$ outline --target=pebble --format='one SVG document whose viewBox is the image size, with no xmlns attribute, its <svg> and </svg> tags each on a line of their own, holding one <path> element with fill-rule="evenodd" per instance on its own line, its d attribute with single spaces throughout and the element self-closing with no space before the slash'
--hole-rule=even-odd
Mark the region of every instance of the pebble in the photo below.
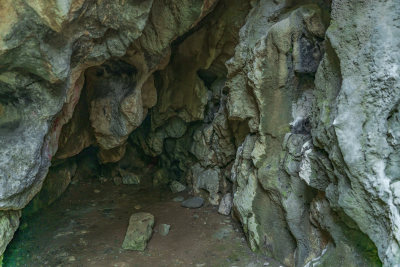
<svg viewBox="0 0 400 267">
<path fill-rule="evenodd" d="M 193 197 L 181 202 L 181 206 L 183 207 L 190 208 L 195 209 L 193 208 L 198 208 L 202 207 L 204 203 L 204 199 L 200 197 Z"/>
<path fill-rule="evenodd" d="M 68 257 L 68 261 L 71 262 L 73 262 L 77 259 L 73 256 L 69 256 L 71 257 Z"/>
<path fill-rule="evenodd" d="M 168 235 L 171 226 L 167 224 L 160 224 L 159 227 L 159 231 L 160 235 L 164 236 Z"/>
<path fill-rule="evenodd" d="M 141 209 L 141 206 L 140 205 L 136 205 L 133 207 L 137 210 Z"/>
<path fill-rule="evenodd" d="M 108 180 L 106 177 L 103 176 L 99 177 L 100 184 L 101 183 L 106 183 Z"/>
<path fill-rule="evenodd" d="M 184 201 L 184 197 L 182 196 L 178 196 L 172 199 L 174 200 L 172 201 L 176 202 L 180 202 Z"/>
<path fill-rule="evenodd" d="M 95 189 L 94 192 L 95 193 L 97 194 L 101 192 L 99 189 Z"/>
</svg>

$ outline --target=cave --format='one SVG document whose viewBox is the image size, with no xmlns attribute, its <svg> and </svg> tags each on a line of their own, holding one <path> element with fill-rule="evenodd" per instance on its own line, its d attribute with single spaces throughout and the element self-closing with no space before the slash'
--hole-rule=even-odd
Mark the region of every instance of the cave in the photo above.
<svg viewBox="0 0 400 267">
<path fill-rule="evenodd" d="M 298 267 L 335 266 L 400 266 L 400 167 L 400 81 L 398 73 L 399 9 L 394 0 L 387 0 L 385 5 L 361 0 L 216 0 L 42 1 L 0 1 L 0 48 L 0 266 L 246 266 Z"/>
</svg>

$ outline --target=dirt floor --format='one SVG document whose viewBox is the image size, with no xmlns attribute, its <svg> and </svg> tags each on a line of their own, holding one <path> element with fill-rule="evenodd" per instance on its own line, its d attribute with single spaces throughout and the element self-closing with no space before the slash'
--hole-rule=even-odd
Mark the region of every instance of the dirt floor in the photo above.
<svg viewBox="0 0 400 267">
<path fill-rule="evenodd" d="M 254 267 L 259 266 L 281 266 L 275 262 L 261 255 L 251 252 L 239 227 L 230 216 L 224 216 L 217 213 L 217 207 L 206 205 L 199 209 L 189 209 L 181 207 L 179 203 L 172 201 L 178 194 L 172 194 L 169 190 L 136 185 L 116 185 L 110 181 L 101 183 L 96 179 L 88 179 L 70 185 L 68 189 L 59 200 L 46 209 L 41 211 L 30 218 L 24 218 L 14 240 L 7 249 L 4 259 L 4 266 L 10 267 L 19 266 L 110 266 L 120 267 L 127 266 L 242 266 Z M 145 252 L 126 251 L 121 248 L 130 215 L 139 211 L 151 212 L 156 220 L 153 235 Z M 172 225 L 168 236 L 161 236 L 157 231 L 158 225 L 163 223 Z M 190 197 L 185 193 L 181 193 L 185 198 Z"/>
</svg>

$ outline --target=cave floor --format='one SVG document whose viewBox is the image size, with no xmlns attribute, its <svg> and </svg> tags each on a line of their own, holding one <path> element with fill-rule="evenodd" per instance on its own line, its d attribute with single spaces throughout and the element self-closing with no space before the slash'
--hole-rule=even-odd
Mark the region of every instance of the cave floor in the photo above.
<svg viewBox="0 0 400 267">
<path fill-rule="evenodd" d="M 219 266 L 280 266 L 276 262 L 262 255 L 254 253 L 250 250 L 238 225 L 231 217 L 218 214 L 216 207 L 206 205 L 199 209 L 190 209 L 182 208 L 179 203 L 172 201 L 178 194 L 172 194 L 169 190 L 136 185 L 115 185 L 110 181 L 101 183 L 96 179 L 86 179 L 70 185 L 67 191 L 54 204 L 30 217 L 22 219 L 20 228 L 5 254 L 4 266 L 110 266 Z M 130 215 L 139 211 L 151 212 L 155 217 L 155 223 L 153 235 L 144 252 L 126 251 L 121 248 L 127 227 Z M 171 230 L 167 236 L 161 236 L 157 231 L 158 225 L 163 223 L 170 224 Z M 188 197 L 187 193 L 180 193 L 184 198 Z"/>
</svg>

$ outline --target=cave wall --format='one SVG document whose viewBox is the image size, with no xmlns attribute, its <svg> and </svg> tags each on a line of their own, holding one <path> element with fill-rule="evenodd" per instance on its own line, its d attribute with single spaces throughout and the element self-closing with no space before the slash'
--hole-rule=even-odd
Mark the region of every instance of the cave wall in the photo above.
<svg viewBox="0 0 400 267">
<path fill-rule="evenodd" d="M 173 179 L 187 184 L 194 194 L 202 195 L 214 206 L 229 192 L 233 197 L 233 214 L 240 222 L 252 249 L 259 250 L 288 266 L 391 266 L 400 264 L 399 201 L 400 122 L 399 35 L 400 8 L 394 1 L 334 0 L 182 1 L 147 0 L 143 1 L 71 1 L 64 3 L 49 1 L 0 0 L 0 12 L 7 19 L 0 21 L 0 235 L 0 256 L 17 228 L 21 209 L 43 188 L 29 207 L 51 204 L 68 185 L 72 176 L 80 170 L 76 156 L 90 146 L 95 147 L 100 164 L 115 164 L 122 169 L 141 165 L 140 157 L 159 158 L 153 184 L 168 183 Z"/>
</svg>

